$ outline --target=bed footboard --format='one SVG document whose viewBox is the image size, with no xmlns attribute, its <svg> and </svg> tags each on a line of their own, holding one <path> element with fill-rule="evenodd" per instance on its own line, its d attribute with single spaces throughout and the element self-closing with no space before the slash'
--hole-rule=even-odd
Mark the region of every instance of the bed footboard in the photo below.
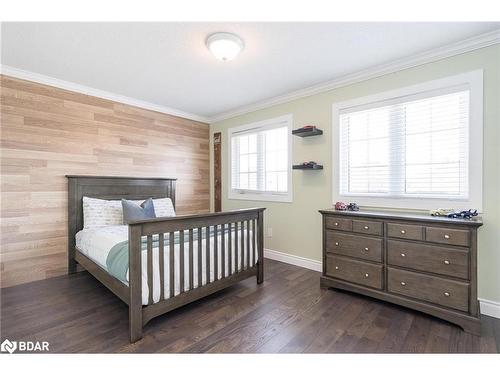
<svg viewBox="0 0 500 375">
<path fill-rule="evenodd" d="M 256 276 L 259 284 L 263 282 L 263 214 L 264 208 L 253 208 L 227 212 L 154 219 L 133 222 L 129 224 L 129 309 L 130 341 L 134 342 L 142 338 L 142 328 L 150 319 L 218 291 L 249 277 Z M 147 270 L 148 304 L 143 306 L 142 296 L 143 268 Z M 144 258 L 143 251 L 147 252 L 146 265 L 142 264 Z"/>
</svg>

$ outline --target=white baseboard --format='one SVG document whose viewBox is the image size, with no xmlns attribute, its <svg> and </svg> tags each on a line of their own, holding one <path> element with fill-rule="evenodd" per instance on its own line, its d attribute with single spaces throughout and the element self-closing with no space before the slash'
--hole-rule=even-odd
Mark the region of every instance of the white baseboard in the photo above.
<svg viewBox="0 0 500 375">
<path fill-rule="evenodd" d="M 292 255 L 282 252 L 274 250 L 268 249 L 264 249 L 264 257 L 270 259 L 280 261 L 286 263 L 320 272 L 322 271 L 322 262 L 298 256 Z M 480 304 L 481 314 L 500 319 L 500 303 L 493 301 L 485 299 L 479 298 Z"/>
<path fill-rule="evenodd" d="M 500 319 L 500 303 L 498 302 L 480 298 L 479 297 L 481 314 Z"/>
<path fill-rule="evenodd" d="M 322 271 L 322 262 L 294 255 L 292 255 L 274 250 L 268 249 L 264 249 L 264 258 L 275 260 L 290 264 L 309 269 L 320 272 Z"/>
</svg>

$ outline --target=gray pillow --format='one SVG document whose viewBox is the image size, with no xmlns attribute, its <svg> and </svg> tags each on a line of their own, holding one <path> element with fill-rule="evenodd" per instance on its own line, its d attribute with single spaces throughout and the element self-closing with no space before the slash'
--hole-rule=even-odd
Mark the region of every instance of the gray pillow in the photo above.
<svg viewBox="0 0 500 375">
<path fill-rule="evenodd" d="M 123 217 L 123 223 L 128 224 L 132 221 L 149 219 L 156 217 L 152 198 L 149 198 L 140 205 L 132 201 L 122 199 Z"/>
</svg>

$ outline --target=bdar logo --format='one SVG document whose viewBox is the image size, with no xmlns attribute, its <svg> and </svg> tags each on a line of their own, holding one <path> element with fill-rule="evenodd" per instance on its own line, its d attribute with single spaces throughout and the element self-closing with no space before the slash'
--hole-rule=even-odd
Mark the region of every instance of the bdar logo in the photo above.
<svg viewBox="0 0 500 375">
<path fill-rule="evenodd" d="M 3 352 L 8 352 L 12 354 L 17 348 L 17 342 L 11 342 L 10 340 L 6 339 L 5 339 L 2 344 L 1 343 L 0 350 Z"/>
</svg>

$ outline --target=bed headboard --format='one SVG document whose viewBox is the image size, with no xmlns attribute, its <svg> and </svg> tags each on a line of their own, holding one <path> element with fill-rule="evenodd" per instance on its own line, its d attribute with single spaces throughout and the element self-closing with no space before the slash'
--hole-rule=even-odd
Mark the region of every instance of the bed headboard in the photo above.
<svg viewBox="0 0 500 375">
<path fill-rule="evenodd" d="M 155 198 L 160 198 L 167 197 L 171 199 L 175 209 L 175 195 L 176 179 L 172 178 L 114 177 L 116 176 L 89 176 L 67 175 L 68 181 L 68 272 L 76 272 L 76 265 L 74 261 L 75 237 L 76 233 L 83 228 L 83 196 L 112 200 L 119 200 L 123 198 L 134 200 L 146 199 L 150 197 Z"/>
</svg>

